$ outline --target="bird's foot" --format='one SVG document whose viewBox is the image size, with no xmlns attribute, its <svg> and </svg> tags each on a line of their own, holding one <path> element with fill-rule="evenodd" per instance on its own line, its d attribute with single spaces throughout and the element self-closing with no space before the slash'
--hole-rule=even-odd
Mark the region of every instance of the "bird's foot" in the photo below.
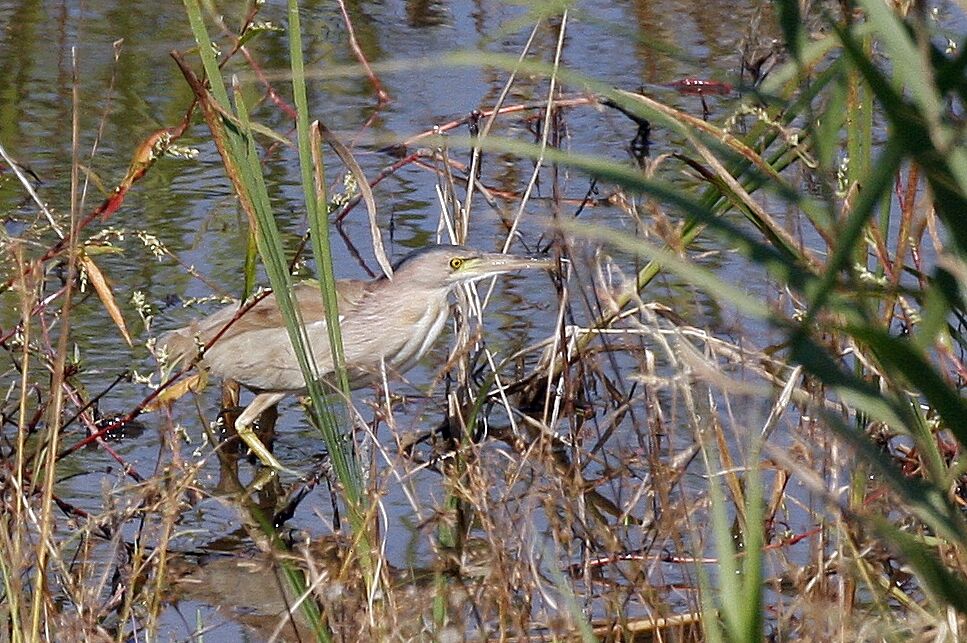
<svg viewBox="0 0 967 643">
<path fill-rule="evenodd" d="M 279 460 L 266 450 L 261 453 L 256 452 L 256 455 L 265 467 L 263 470 L 279 476 L 283 474 L 300 479 L 304 479 L 305 475 L 282 465 Z M 261 449 L 266 449 L 263 445 Z"/>
<path fill-rule="evenodd" d="M 267 471 L 276 474 L 286 474 L 300 479 L 304 478 L 303 474 L 283 466 L 275 456 L 268 450 L 255 433 L 250 426 L 236 426 L 237 435 L 242 439 L 252 452 L 265 466 Z"/>
</svg>

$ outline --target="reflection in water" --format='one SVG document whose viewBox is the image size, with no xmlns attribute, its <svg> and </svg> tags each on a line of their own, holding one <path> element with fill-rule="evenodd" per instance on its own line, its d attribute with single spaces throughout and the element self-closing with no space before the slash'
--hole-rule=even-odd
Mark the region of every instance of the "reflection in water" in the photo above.
<svg viewBox="0 0 967 643">
<path fill-rule="evenodd" d="M 406 0 L 406 11 L 408 26 L 415 28 L 420 28 L 435 27 L 447 24 L 448 20 L 449 4 L 438 0 Z"/>
<path fill-rule="evenodd" d="M 359 632 L 367 630 L 368 613 L 365 587 L 360 578 L 347 578 L 345 573 L 346 555 L 351 542 L 335 537 L 323 537 L 295 546 L 293 554 L 271 554 L 234 549 L 221 551 L 218 543 L 208 553 L 174 556 L 171 561 L 175 582 L 169 589 L 174 603 L 195 602 L 211 606 L 221 611 L 223 616 L 241 624 L 261 640 L 266 640 L 275 632 L 285 640 L 314 640 L 311 622 L 299 605 L 304 598 L 297 593 L 287 575 L 287 570 L 305 574 L 303 581 L 311 593 L 331 615 L 337 640 L 358 640 Z M 437 588 L 434 583 L 435 576 L 433 569 L 400 571 L 389 567 L 383 576 L 390 585 L 379 602 L 388 596 L 395 600 L 393 628 L 385 625 L 382 629 L 401 640 L 413 640 L 423 632 L 423 623 L 432 621 Z M 446 592 L 451 614 L 458 615 L 465 611 L 467 596 L 456 583 Z M 452 626 L 454 635 L 460 636 L 463 630 L 455 620 Z"/>
</svg>

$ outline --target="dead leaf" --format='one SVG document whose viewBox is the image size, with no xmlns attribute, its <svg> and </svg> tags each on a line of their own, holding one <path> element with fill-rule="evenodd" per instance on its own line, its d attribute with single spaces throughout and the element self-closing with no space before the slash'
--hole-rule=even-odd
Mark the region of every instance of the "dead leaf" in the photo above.
<svg viewBox="0 0 967 643">
<path fill-rule="evenodd" d="M 180 380 L 163 391 L 149 403 L 145 407 L 145 411 L 153 411 L 179 399 L 189 392 L 199 392 L 203 390 L 207 384 L 207 371 L 202 369 Z"/>
<path fill-rule="evenodd" d="M 133 345 L 120 309 L 116 303 L 112 289 L 101 271 L 94 262 L 92 258 L 82 251 L 79 260 L 87 273 L 89 281 L 94 288 L 96 293 L 125 340 L 129 346 Z"/>
</svg>

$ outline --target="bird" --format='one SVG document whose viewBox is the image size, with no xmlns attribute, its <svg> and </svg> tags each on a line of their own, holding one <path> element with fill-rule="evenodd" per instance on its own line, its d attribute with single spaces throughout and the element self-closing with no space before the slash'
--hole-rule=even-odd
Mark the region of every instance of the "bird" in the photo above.
<svg viewBox="0 0 967 643">
<path fill-rule="evenodd" d="M 347 372 L 351 388 L 360 388 L 380 378 L 382 370 L 400 375 L 414 366 L 428 351 L 442 331 L 450 312 L 448 295 L 462 285 L 516 270 L 551 267 L 552 262 L 545 258 L 482 252 L 460 245 L 435 245 L 412 251 L 395 264 L 392 277 L 382 276 L 370 281 L 352 279 L 336 280 L 338 312 Z M 288 471 L 262 443 L 251 427 L 261 413 L 287 396 L 303 394 L 307 388 L 274 294 L 270 294 L 239 316 L 240 302 L 235 302 L 206 317 L 163 335 L 159 341 L 166 363 L 174 367 L 197 359 L 197 365 L 218 377 L 234 380 L 256 394 L 234 423 L 237 434 L 262 463 L 278 472 Z M 317 371 L 323 381 L 335 374 L 322 294 L 317 282 L 307 281 L 293 286 L 293 299 L 298 303 Z"/>
</svg>

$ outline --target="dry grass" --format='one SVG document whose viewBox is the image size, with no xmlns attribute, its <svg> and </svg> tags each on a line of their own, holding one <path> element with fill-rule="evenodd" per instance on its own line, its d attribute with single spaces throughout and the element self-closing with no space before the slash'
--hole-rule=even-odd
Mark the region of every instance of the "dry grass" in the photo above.
<svg viewBox="0 0 967 643">
<path fill-rule="evenodd" d="M 658 240 L 692 266 L 727 264 L 732 248 L 691 249 L 692 229 L 657 201 L 614 186 L 607 199 L 567 201 L 575 186 L 543 153 L 566 145 L 570 112 L 560 108 L 559 66 L 568 24 L 565 13 L 551 29 L 557 48 L 548 54 L 546 97 L 530 109 L 542 114 L 529 181 L 501 207 L 507 248 L 522 242 L 558 257 L 560 269 L 525 299 L 547 323 L 529 345 L 512 354 L 486 338 L 500 327 L 500 285 L 461 294 L 452 323 L 450 353 L 434 370 L 430 397 L 400 400 L 397 381 L 376 388 L 346 411 L 366 477 L 366 523 L 373 526 L 374 583 L 370 588 L 360 572 L 359 539 L 346 527 L 345 504 L 329 463 L 293 463 L 310 472 L 305 480 L 261 479 L 217 429 L 232 425 L 230 412 L 218 424 L 210 395 L 185 395 L 177 412 L 156 400 L 188 375 L 178 374 L 124 414 L 102 418 L 73 361 L 71 321 L 79 306 L 99 306 L 125 336 L 121 307 L 106 279 L 98 279 L 97 251 L 121 231 L 95 232 L 97 221 L 122 207 L 126 192 L 185 131 L 195 106 L 186 107 L 185 123 L 148 137 L 118 189 L 98 208 L 85 207 L 76 144 L 69 213 L 39 216 L 2 242 L 5 305 L 20 312 L 0 328 L 3 368 L 0 557 L 2 631 L 12 640 L 109 640 L 203 636 L 230 620 L 263 639 L 410 640 L 699 640 L 713 637 L 744 597 L 728 591 L 727 572 L 752 556 L 763 562 L 762 576 L 737 574 L 763 589 L 764 630 L 776 640 L 957 640 L 964 620 L 907 561 L 916 557 L 876 531 L 879 517 L 911 533 L 958 580 L 964 573 L 963 549 L 931 531 L 916 501 L 872 464 L 857 443 L 872 445 L 912 486 L 927 478 L 952 506 L 964 508 L 963 477 L 956 440 L 935 425 L 925 431 L 943 462 L 933 462 L 918 436 L 901 435 L 855 407 L 827 381 L 789 359 L 784 329 L 744 316 L 676 276 L 653 282 L 647 267 L 606 253 L 550 225 L 542 238 L 521 228 L 539 180 L 558 220 L 595 205 L 618 205 L 640 239 Z M 438 182 L 440 238 L 463 244 L 474 229 L 469 213 L 475 200 L 494 203 L 485 186 L 501 170 L 476 154 L 466 168 L 443 146 L 400 158 L 425 165 Z M 906 203 L 900 248 L 874 237 L 888 279 L 900 280 L 907 252 L 919 262 L 923 249 L 944 255 L 936 213 Z M 822 349 L 887 393 L 898 388 L 873 351 L 844 330 L 841 318 L 821 310 Z M 115 453 L 108 437 L 139 422 L 160 434 L 154 460 Z M 766 293 L 770 309 L 792 318 L 809 306 L 793 288 L 780 284 Z M 287 107 L 250 52 L 222 25 L 234 56 L 242 53 L 277 107 Z M 80 470 L 78 452 L 89 443 L 120 465 L 106 474 Z M 199 445 L 175 421 L 193 401 L 208 438 Z M 229 512 L 239 529 L 230 535 L 207 532 L 206 512 Z M 142 238 L 146 260 L 180 261 L 147 231 Z M 958 351 L 935 346 L 948 375 L 964 372 Z M 645 179 L 661 177 L 671 158 L 662 156 L 639 167 Z M 914 325 L 920 311 L 896 292 L 897 317 Z M 693 325 L 713 315 L 733 330 L 727 335 Z M 896 176 L 915 195 L 920 179 L 915 166 Z M 835 431 L 836 421 L 859 428 L 853 443 Z M 692 185 L 713 184 L 726 167 L 714 167 Z M 405 531 L 389 501 L 407 503 Z M 462 169 L 479 176 L 481 185 L 467 191 Z M 144 306 L 142 342 L 154 333 Z M 804 250 L 802 265 L 811 267 L 821 253 Z M 496 120 L 511 88 L 514 76 L 492 113 Z M 807 230 L 812 222 L 802 217 L 787 229 Z M 962 264 L 948 256 L 949 270 L 962 276 Z M 941 464 L 947 488 L 930 477 Z M 808 239 L 778 237 L 805 248 Z M 741 274 L 754 264 L 723 267 Z M 404 556 L 408 537 L 418 553 Z M 97 483 L 70 484 L 78 476 Z M 220 614 L 200 606 L 226 606 Z"/>
</svg>

